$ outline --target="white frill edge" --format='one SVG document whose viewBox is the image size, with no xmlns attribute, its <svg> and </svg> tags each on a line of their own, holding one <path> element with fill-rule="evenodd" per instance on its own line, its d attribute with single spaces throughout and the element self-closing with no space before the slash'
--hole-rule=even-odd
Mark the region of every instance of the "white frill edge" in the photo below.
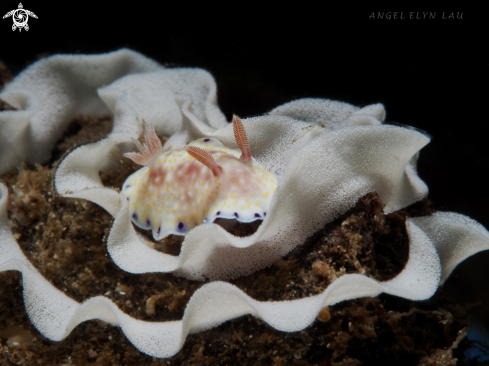
<svg viewBox="0 0 489 366">
<path fill-rule="evenodd" d="M 456 265 L 469 256 L 479 251 L 489 249 L 489 233 L 477 223 L 467 217 L 451 213 L 438 213 L 432 216 L 407 219 L 406 224 L 410 245 L 408 262 L 401 273 L 390 281 L 380 282 L 359 274 L 346 274 L 336 280 L 321 294 L 293 301 L 256 301 L 231 284 L 223 282 L 212 282 L 203 286 L 193 294 L 186 308 L 182 320 L 166 322 L 149 322 L 135 319 L 124 313 L 110 300 L 102 296 L 90 298 L 82 303 L 74 301 L 47 281 L 30 263 L 22 252 L 9 227 L 7 212 L 8 188 L 0 183 L 0 271 L 19 270 L 23 276 L 25 306 L 31 320 L 38 330 L 50 340 L 61 341 L 80 323 L 92 319 L 98 319 L 120 327 L 129 340 L 142 352 L 155 357 L 165 358 L 176 354 L 182 347 L 188 334 L 203 331 L 217 326 L 229 320 L 248 314 L 255 316 L 280 331 L 291 332 L 299 331 L 312 324 L 323 307 L 354 298 L 378 296 L 382 292 L 412 300 L 422 300 L 430 298 L 436 291 L 441 280 L 445 279 Z"/>
<path fill-rule="evenodd" d="M 178 105 L 175 101 L 174 94 L 185 94 L 195 102 L 192 108 L 192 113 L 213 128 L 221 128 L 227 123 L 224 116 L 217 105 L 217 89 L 214 79 L 207 71 L 196 68 L 183 68 L 167 69 L 156 62 L 132 50 L 123 49 L 109 53 L 97 55 L 55 55 L 41 60 L 31 65 L 2 90 L 0 98 L 18 110 L 12 111 L 0 111 L 0 175 L 23 161 L 42 163 L 48 160 L 53 148 L 72 119 L 79 115 L 98 117 L 110 114 L 115 115 L 113 132 L 125 134 L 137 138 L 141 132 L 142 121 L 152 124 L 160 135 L 171 135 L 180 129 L 181 115 Z"/>
<path fill-rule="evenodd" d="M 430 141 L 426 136 L 416 131 L 394 126 L 383 125 L 373 114 L 363 120 L 363 124 L 351 122 L 352 116 L 366 116 L 366 110 L 383 118 L 383 109 L 377 105 L 367 107 L 362 110 L 344 103 L 322 100 L 305 99 L 293 102 L 295 110 L 319 111 L 322 116 L 328 110 L 333 121 L 326 127 L 307 121 L 312 117 L 296 112 L 294 116 L 306 119 L 299 120 L 289 116 L 291 108 L 281 112 L 242 120 L 248 135 L 253 156 L 261 165 L 273 172 L 282 174 L 265 220 L 254 234 L 245 238 L 235 237 L 218 225 L 210 223 L 198 226 L 186 234 L 179 257 L 164 254 L 148 247 L 136 233 L 127 212 L 127 201 L 114 190 L 103 186 L 99 174 L 114 152 L 131 139 L 127 134 L 113 133 L 107 139 L 80 147 L 68 155 L 61 163 L 56 173 L 55 184 L 59 193 L 65 197 L 82 198 L 99 204 L 115 217 L 108 241 L 108 250 L 115 263 L 122 269 L 131 273 L 168 272 L 194 280 L 234 278 L 252 273 L 271 264 L 285 255 L 326 224 L 353 207 L 359 198 L 372 191 L 377 192 L 386 204 L 385 212 L 393 212 L 427 196 L 428 188 L 414 170 L 417 152 Z M 236 146 L 232 126 L 216 129 L 203 122 L 191 112 L 192 99 L 177 96 L 183 118 L 180 131 L 174 134 L 165 144 L 175 147 L 197 138 L 215 137 L 231 148 Z"/>
</svg>

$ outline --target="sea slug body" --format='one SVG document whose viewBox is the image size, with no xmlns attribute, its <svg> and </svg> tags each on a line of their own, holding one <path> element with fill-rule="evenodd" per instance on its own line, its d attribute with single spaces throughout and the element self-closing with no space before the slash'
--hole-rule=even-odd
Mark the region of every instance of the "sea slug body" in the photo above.
<svg viewBox="0 0 489 366">
<path fill-rule="evenodd" d="M 147 230 L 151 229 L 155 240 L 160 240 L 171 234 L 184 235 L 194 227 L 203 223 L 211 223 L 221 218 L 237 220 L 243 222 L 250 222 L 264 219 L 277 184 L 277 175 L 266 170 L 252 159 L 247 137 L 242 123 L 238 117 L 233 116 L 233 125 L 235 137 L 240 149 L 231 149 L 223 146 L 221 142 L 213 138 L 203 138 L 192 141 L 188 145 L 164 152 L 160 141 L 152 127 L 146 127 L 144 144 L 135 141 L 140 153 L 127 153 L 123 155 L 144 167 L 127 178 L 122 187 L 122 192 L 128 199 L 131 220 L 139 227 Z"/>
</svg>

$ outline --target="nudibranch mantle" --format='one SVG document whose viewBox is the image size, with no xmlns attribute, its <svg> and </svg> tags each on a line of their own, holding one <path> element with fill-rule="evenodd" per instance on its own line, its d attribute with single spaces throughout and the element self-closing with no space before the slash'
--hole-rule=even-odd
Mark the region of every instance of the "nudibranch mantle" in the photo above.
<svg viewBox="0 0 489 366">
<path fill-rule="evenodd" d="M 235 115 L 233 122 L 235 137 L 240 149 L 227 148 L 215 138 L 203 138 L 192 141 L 188 145 L 164 152 L 161 151 L 161 142 L 151 126 L 146 126 L 145 145 L 135 141 L 141 153 L 127 153 L 123 155 L 139 164 L 146 166 L 129 176 L 122 186 L 122 193 L 127 197 L 131 219 L 138 227 L 147 230 L 151 229 L 155 240 L 160 240 L 171 234 L 184 235 L 191 229 L 203 223 L 211 223 L 221 218 L 237 220 L 243 222 L 250 222 L 264 219 L 277 184 L 277 175 L 268 171 L 259 165 L 252 157 L 242 122 Z"/>
</svg>

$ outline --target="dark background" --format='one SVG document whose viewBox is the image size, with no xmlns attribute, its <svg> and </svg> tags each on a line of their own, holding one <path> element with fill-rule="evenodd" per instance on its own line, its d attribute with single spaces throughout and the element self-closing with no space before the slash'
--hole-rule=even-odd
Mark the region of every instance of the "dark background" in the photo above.
<svg viewBox="0 0 489 366">
<path fill-rule="evenodd" d="M 218 85 L 219 105 L 228 118 L 234 113 L 243 117 L 264 113 L 281 104 L 301 97 L 315 97 L 336 99 L 360 106 L 381 102 L 387 109 L 387 120 L 413 126 L 426 131 L 432 136 L 432 142 L 422 150 L 419 162 L 419 174 L 430 188 L 429 196 L 437 209 L 465 214 L 489 228 L 489 128 L 488 107 L 489 66 L 488 47 L 489 15 L 480 8 L 470 8 L 463 3 L 433 6 L 421 5 L 361 5 L 345 2 L 296 2 L 293 6 L 277 2 L 273 10 L 265 9 L 266 3 L 215 1 L 194 3 L 186 2 L 175 8 L 173 2 L 132 2 L 128 5 L 92 1 L 53 3 L 24 0 L 24 8 L 33 11 L 40 19 L 29 19 L 30 31 L 12 32 L 12 18 L 0 19 L 1 48 L 0 56 L 14 72 L 18 72 L 40 57 L 57 53 L 102 53 L 126 46 L 169 66 L 200 67 L 212 72 Z M 463 300 L 487 299 L 489 290 L 489 251 L 468 260 L 453 273 L 445 288 Z M 18 0 L 1 0 L 0 16 L 18 7 Z M 396 12 L 405 19 L 369 19 L 372 13 Z M 420 17 L 428 11 L 435 15 L 435 19 L 408 19 L 412 11 Z M 462 14 L 463 19 L 446 19 L 452 12 Z M 488 320 L 479 322 L 489 332 Z"/>
</svg>

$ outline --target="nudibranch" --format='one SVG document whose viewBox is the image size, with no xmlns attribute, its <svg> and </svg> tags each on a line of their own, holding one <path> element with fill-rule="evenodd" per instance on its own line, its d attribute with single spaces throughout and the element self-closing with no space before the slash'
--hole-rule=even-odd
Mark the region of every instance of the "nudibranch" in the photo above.
<svg viewBox="0 0 489 366">
<path fill-rule="evenodd" d="M 124 154 L 124 156 L 145 167 L 132 174 L 123 184 L 122 193 L 127 197 L 131 219 L 136 226 L 147 230 L 151 229 L 155 240 L 160 240 L 171 234 L 183 235 L 196 226 L 205 223 L 211 223 L 221 219 L 234 219 L 245 223 L 264 219 L 277 184 L 277 175 L 268 171 L 262 167 L 252 158 L 248 139 L 242 121 L 234 115 L 233 120 L 233 131 L 239 149 L 228 148 L 215 138 L 203 138 L 195 140 L 184 146 L 163 152 L 160 140 L 151 126 L 146 126 L 144 144 L 134 141 L 140 153 L 133 152 Z"/>
</svg>

